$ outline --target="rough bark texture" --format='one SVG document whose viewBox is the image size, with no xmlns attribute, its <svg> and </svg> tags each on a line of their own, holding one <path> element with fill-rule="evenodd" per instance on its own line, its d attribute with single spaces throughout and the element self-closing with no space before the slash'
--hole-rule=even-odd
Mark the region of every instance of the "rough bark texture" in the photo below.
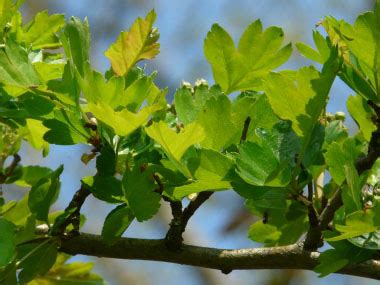
<svg viewBox="0 0 380 285">
<path fill-rule="evenodd" d="M 165 240 L 157 240 L 126 238 L 119 238 L 111 245 L 105 244 L 100 236 L 82 233 L 80 235 L 64 241 L 61 244 L 60 251 L 73 255 L 80 254 L 92 256 L 124 259 L 145 260 L 167 262 L 221 270 L 221 272 L 228 273 L 234 270 L 251 269 L 293 269 L 312 270 L 318 263 L 319 252 L 314 252 L 303 250 L 303 246 L 298 244 L 280 247 L 239 249 L 234 250 L 210 248 L 188 245 L 182 245 L 181 250 L 176 252 L 169 250 L 165 244 Z M 372 260 L 364 263 L 349 266 L 339 271 L 338 273 L 376 279 L 380 280 L 380 261 Z"/>
</svg>

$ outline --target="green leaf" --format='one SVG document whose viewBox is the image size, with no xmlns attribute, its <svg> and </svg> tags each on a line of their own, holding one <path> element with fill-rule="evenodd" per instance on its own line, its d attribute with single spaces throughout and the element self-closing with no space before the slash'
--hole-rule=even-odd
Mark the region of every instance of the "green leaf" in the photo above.
<svg viewBox="0 0 380 285">
<path fill-rule="evenodd" d="M 160 201 L 161 197 L 159 193 L 154 192 L 156 185 L 149 168 L 145 170 L 141 170 L 137 164 L 132 170 L 125 172 L 124 176 L 122 181 L 125 192 L 125 197 L 127 198 L 129 206 L 138 221 L 141 222 L 148 220 L 154 216 L 157 212 L 160 206 Z"/>
<path fill-rule="evenodd" d="M 14 224 L 7 220 L 2 217 L 0 217 L 0 233 L 1 231 L 0 240 L 0 272 L 3 267 L 5 267 L 13 261 L 16 255 L 15 234 L 15 232 L 16 228 Z"/>
<path fill-rule="evenodd" d="M 40 80 L 36 71 L 28 58 L 28 54 L 26 50 L 20 45 L 16 43 L 11 40 L 8 40 L 4 47 L 0 49 L 0 82 L 6 85 L 21 88 L 22 92 L 21 93 L 25 92 L 27 87 L 34 87 L 40 85 Z"/>
<path fill-rule="evenodd" d="M 108 105 L 101 103 L 96 104 L 90 103 L 88 105 L 89 109 L 97 119 L 108 125 L 113 128 L 116 134 L 122 136 L 127 136 L 140 127 L 145 124 L 149 117 L 155 112 L 161 109 L 162 107 L 158 105 L 146 106 L 136 113 L 131 112 L 126 109 L 119 111 L 114 111 L 113 108 Z"/>
<path fill-rule="evenodd" d="M 360 130 L 363 134 L 365 139 L 369 142 L 371 138 L 372 134 L 376 129 L 376 125 L 374 124 L 373 119 L 376 116 L 373 110 L 369 107 L 367 103 L 362 96 L 357 95 L 355 96 L 350 96 L 347 101 L 347 108 L 353 118 L 359 127 Z"/>
<path fill-rule="evenodd" d="M 246 204 L 248 208 L 279 209 L 286 209 L 287 207 L 286 200 L 288 196 L 288 191 L 286 188 L 272 187 L 265 187 L 255 186 L 247 183 L 241 179 L 234 179 L 231 183 L 233 190 L 237 192 L 241 196 L 246 199 Z"/>
<path fill-rule="evenodd" d="M 21 271 L 18 276 L 20 282 L 26 283 L 32 280 L 39 275 L 43 275 L 48 272 L 50 268 L 54 265 L 57 257 L 57 244 L 53 241 L 44 242 L 46 243 L 37 243 L 25 244 L 18 247 L 18 258 L 22 260 L 19 265 Z"/>
<path fill-rule="evenodd" d="M 335 78 L 338 69 L 336 59 L 336 54 L 333 54 L 324 66 L 321 74 L 312 67 L 305 67 L 298 70 L 296 74 L 282 73 L 271 73 L 263 84 L 270 103 L 274 111 L 280 118 L 292 121 L 292 126 L 294 130 L 303 140 L 302 148 L 298 157 L 298 162 L 301 162 L 312 137 L 314 128 L 319 124 L 319 118 L 327 103 L 329 91 Z M 287 103 L 292 101 L 292 105 Z"/>
<path fill-rule="evenodd" d="M 297 138 L 293 133 L 289 132 L 289 127 L 283 126 L 280 124 L 270 132 L 270 131 L 261 128 L 256 129 L 256 133 L 260 140 L 259 143 L 246 141 L 238 147 L 240 153 L 236 159 L 237 172 L 241 178 L 250 184 L 254 185 L 263 186 L 263 185 L 270 186 L 279 187 L 288 185 L 290 181 L 292 167 L 295 155 L 299 150 L 299 142 Z"/>
<path fill-rule="evenodd" d="M 202 149 L 199 153 L 198 157 L 189 160 L 188 165 L 189 169 L 193 174 L 194 180 L 192 183 L 177 187 L 174 188 L 172 195 L 175 199 L 180 200 L 187 195 L 204 191 L 214 191 L 227 190 L 231 188 L 229 175 L 233 168 L 233 161 L 226 156 L 216 151 L 209 149 Z"/>
<path fill-rule="evenodd" d="M 247 140 L 254 140 L 256 136 L 255 131 L 256 128 L 272 129 L 272 128 L 279 120 L 273 111 L 270 105 L 266 96 L 259 94 L 261 95 L 249 96 L 240 96 L 233 102 L 232 109 L 232 115 L 233 121 L 235 125 L 240 131 L 236 133 L 238 141 L 240 139 L 244 126 L 245 121 L 249 116 L 250 120 L 249 128 L 247 135 Z"/>
<path fill-rule="evenodd" d="M 330 249 L 321 253 L 319 260 L 320 264 L 315 267 L 315 272 L 320 273 L 319 277 L 324 277 L 339 270 L 343 268 L 350 263 L 350 261 L 348 257 L 343 253 L 334 249 Z"/>
<path fill-rule="evenodd" d="M 151 10 L 147 15 L 145 19 L 139 18 L 135 21 L 129 31 L 125 31 L 121 33 L 115 43 L 112 44 L 109 49 L 105 52 L 105 56 L 111 61 L 112 68 L 115 74 L 119 76 L 127 74 L 134 65 L 139 61 L 143 59 L 152 59 L 158 54 L 160 45 L 157 42 L 159 35 L 157 30 L 152 28 L 156 17 L 154 10 Z"/>
<path fill-rule="evenodd" d="M 129 226 L 135 217 L 131 209 L 125 204 L 123 204 L 118 206 L 108 214 L 104 223 L 102 230 L 102 237 L 106 243 L 111 244 L 117 237 L 121 237 L 122 235 Z"/>
<path fill-rule="evenodd" d="M 339 231 L 341 234 L 334 237 L 326 238 L 327 241 L 337 241 L 351 238 L 359 236 L 365 234 L 377 231 L 380 227 L 380 220 L 378 216 L 373 209 L 368 210 L 364 211 L 363 210 L 357 211 L 346 216 L 346 225 L 342 225 L 336 224 L 334 225 L 335 229 Z"/>
<path fill-rule="evenodd" d="M 107 145 L 103 146 L 100 152 L 100 154 L 96 159 L 96 166 L 98 175 L 103 176 L 112 176 L 115 174 L 116 168 L 116 164 L 117 158 L 115 153 L 111 146 Z"/>
<path fill-rule="evenodd" d="M 248 27 L 242 36 L 239 43 L 237 50 L 232 39 L 226 31 L 217 24 L 213 25 L 205 40 L 204 51 L 207 59 L 211 65 L 215 81 L 221 86 L 222 90 L 228 94 L 234 91 L 251 89 L 261 85 L 262 78 L 272 70 L 282 65 L 289 58 L 292 49 L 290 44 L 280 49 L 284 36 L 282 29 L 275 27 L 270 27 L 264 32 L 260 20 L 257 20 Z"/>
<path fill-rule="evenodd" d="M 181 129 L 180 133 L 177 133 L 170 129 L 164 121 L 159 121 L 158 123 L 154 123 L 150 126 L 145 129 L 148 135 L 158 143 L 159 143 L 169 158 L 174 159 L 174 161 L 179 161 L 185 152 L 189 147 L 202 141 L 206 138 L 205 132 L 201 126 L 197 123 L 192 123 Z"/>
<path fill-rule="evenodd" d="M 259 221 L 253 224 L 249 229 L 248 234 L 249 238 L 257 242 L 263 243 L 267 246 L 276 246 L 292 244 L 296 242 L 308 228 L 308 220 L 306 211 L 298 208 L 299 207 L 294 204 L 287 209 L 271 209 L 267 210 L 267 221 L 264 223 L 263 221 Z"/>
<path fill-rule="evenodd" d="M 4 212 L 2 213 L 3 217 L 17 226 L 23 225 L 26 223 L 27 219 L 31 212 L 28 206 L 28 195 L 27 193 L 24 197 L 16 202 L 12 201 L 4 205 Z"/>
<path fill-rule="evenodd" d="M 221 95 L 216 97 L 212 97 L 206 101 L 205 105 L 201 109 L 198 117 L 196 121 L 203 128 L 205 133 L 207 134 L 205 138 L 202 142 L 202 146 L 216 150 L 220 150 L 224 147 L 228 146 L 232 141 L 235 135 L 236 130 L 235 126 L 232 121 L 231 114 L 231 103 L 227 96 Z"/>
<path fill-rule="evenodd" d="M 49 16 L 47 11 L 42 11 L 37 14 L 34 19 L 23 27 L 22 39 L 29 45 L 31 45 L 34 50 L 39 49 L 46 49 L 57 48 L 61 46 L 61 45 L 56 34 L 65 24 L 65 18 L 63 14 L 56 14 Z"/>
<path fill-rule="evenodd" d="M 314 30 L 313 32 L 313 36 L 314 42 L 317 48 L 317 50 L 315 50 L 309 46 L 303 43 L 297 43 L 296 46 L 301 55 L 305 57 L 321 64 L 325 63 L 328 59 L 330 55 L 330 49 L 327 41 L 318 31 Z"/>
<path fill-rule="evenodd" d="M 43 139 L 44 135 L 49 129 L 45 127 L 41 121 L 32 119 L 26 119 L 26 129 L 25 127 L 26 135 L 25 133 L 24 138 L 28 141 L 31 146 L 37 150 L 43 150 L 43 155 L 45 156 L 48 154 L 49 150 L 49 144 Z"/>
<path fill-rule="evenodd" d="M 75 285 L 105 285 L 106 283 L 97 275 L 91 272 L 94 265 L 92 262 L 77 262 L 65 263 L 70 256 L 61 254 L 59 254 L 56 262 L 52 268 L 43 276 L 38 276 L 27 285 L 42 285 L 51 284 L 52 280 L 54 280 L 54 285 L 66 285 L 70 284 Z"/>
<path fill-rule="evenodd" d="M 38 166 L 26 166 L 22 167 L 22 176 L 16 181 L 17 185 L 22 186 L 31 186 L 35 184 L 42 178 L 50 175 L 52 171 L 50 168 L 40 166 L 36 165 Z"/>
<path fill-rule="evenodd" d="M 182 122 L 186 125 L 196 120 L 201 109 L 205 104 L 209 98 L 218 96 L 222 94 L 219 86 L 212 86 L 210 89 L 206 84 L 202 84 L 194 87 L 194 91 L 187 87 L 183 86 L 177 90 L 174 96 L 174 103 L 176 112 L 179 119 Z"/>
<path fill-rule="evenodd" d="M 62 109 L 54 111 L 54 119 L 48 119 L 43 122 L 44 126 L 51 129 L 45 133 L 43 137 L 46 141 L 52 144 L 65 145 L 70 145 L 82 143 L 88 143 L 90 137 L 90 133 L 89 129 L 84 128 L 84 123 L 82 119 L 76 114 L 67 110 Z"/>
<path fill-rule="evenodd" d="M 79 18 L 73 17 L 67 23 L 61 36 L 61 40 L 67 57 L 71 62 L 73 66 L 71 66 L 71 71 L 72 77 L 75 73 L 74 70 L 74 65 L 83 77 L 84 71 L 84 65 L 89 61 L 90 57 L 90 34 L 88 20 L 86 19 L 82 22 Z"/>
<path fill-rule="evenodd" d="M 41 221 L 49 223 L 48 219 L 48 215 L 51 204 L 54 203 L 59 191 L 60 185 L 60 176 L 63 171 L 63 167 L 62 165 L 49 175 L 40 179 L 37 183 L 32 186 L 29 196 L 28 203 L 31 212 L 36 214 L 36 218 Z"/>
<path fill-rule="evenodd" d="M 122 187 L 121 181 L 113 176 L 87 176 L 82 179 L 82 182 L 88 186 L 92 194 L 97 198 L 103 201 L 110 203 L 120 203 L 124 202 L 124 195 Z"/>
</svg>

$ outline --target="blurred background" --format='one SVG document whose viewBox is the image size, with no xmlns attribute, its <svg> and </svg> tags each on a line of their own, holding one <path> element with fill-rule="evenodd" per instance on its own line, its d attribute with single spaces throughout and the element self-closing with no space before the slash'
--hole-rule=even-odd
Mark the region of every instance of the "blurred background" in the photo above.
<svg viewBox="0 0 380 285">
<path fill-rule="evenodd" d="M 167 0 L 49 0 L 26 0 L 22 10 L 25 22 L 32 18 L 34 14 L 47 8 L 50 13 L 62 13 L 69 17 L 73 15 L 82 18 L 88 16 L 92 35 L 92 65 L 97 69 L 104 72 L 109 68 L 109 64 L 103 53 L 117 37 L 120 31 L 128 29 L 136 17 L 144 17 L 153 7 L 158 15 L 156 25 L 160 31 L 161 54 L 154 60 L 146 62 L 148 71 L 158 70 L 156 84 L 161 87 L 169 87 L 169 101 L 183 79 L 193 83 L 198 78 L 204 78 L 213 84 L 211 69 L 207 63 L 203 54 L 203 41 L 212 24 L 216 22 L 223 26 L 236 41 L 247 26 L 260 17 L 265 27 L 275 25 L 283 27 L 287 42 L 297 42 L 302 41 L 312 45 L 312 30 L 321 18 L 327 15 L 353 22 L 357 15 L 373 8 L 374 0 L 321 0 L 317 1 L 305 0 L 210 0 L 206 1 L 194 0 L 171 1 Z M 110 285 L 135 284 L 180 284 L 187 285 L 200 284 L 204 285 L 245 284 L 271 285 L 296 284 L 375 284 L 375 282 L 360 278 L 346 277 L 334 274 L 320 280 L 315 273 L 291 270 L 275 271 L 266 270 L 256 271 L 235 271 L 226 276 L 218 271 L 164 263 L 141 261 L 128 261 L 90 258 L 76 255 L 75 260 L 95 261 L 95 271 L 103 276 Z M 254 220 L 244 211 L 242 199 L 231 191 L 225 191 L 212 196 L 191 220 L 185 234 L 185 242 L 193 244 L 213 247 L 236 248 L 260 246 L 247 239 L 247 229 Z M 43 160 L 40 154 L 24 145 L 22 154 L 23 164 L 40 164 L 55 168 L 61 163 L 65 164 L 61 197 L 55 205 L 56 209 L 62 209 L 67 205 L 75 191 L 79 188 L 80 179 L 84 176 L 95 174 L 94 165 L 84 166 L 80 160 L 81 153 L 91 151 L 88 146 L 62 147 L 52 146 L 49 156 Z M 129 237 L 162 238 L 166 232 L 171 218 L 170 209 L 163 202 L 160 212 L 153 220 L 142 224 L 134 222 L 124 235 Z M 99 234 L 106 215 L 114 207 L 90 198 L 85 204 L 83 211 L 88 219 L 83 231 Z M 334 83 L 328 108 L 329 112 L 346 111 L 345 100 L 352 92 L 338 80 Z M 297 68 L 311 63 L 300 56 L 296 50 L 290 60 L 283 68 Z M 354 131 L 355 127 L 352 121 L 348 120 L 349 127 Z"/>
</svg>

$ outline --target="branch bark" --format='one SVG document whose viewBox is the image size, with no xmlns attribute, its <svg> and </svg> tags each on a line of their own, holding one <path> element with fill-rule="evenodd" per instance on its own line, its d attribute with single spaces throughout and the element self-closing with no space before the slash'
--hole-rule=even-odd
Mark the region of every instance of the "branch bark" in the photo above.
<svg viewBox="0 0 380 285">
<path fill-rule="evenodd" d="M 134 239 L 136 238 L 119 238 L 111 245 L 105 244 L 100 236 L 82 233 L 78 236 L 75 236 L 68 240 L 63 240 L 59 251 L 72 255 L 80 254 L 91 256 L 125 259 L 144 260 L 167 262 L 220 270 L 226 274 L 234 270 L 271 269 L 293 269 L 312 270 L 318 263 L 319 252 L 314 252 L 303 250 L 302 246 L 297 244 L 288 246 L 265 248 L 256 248 L 238 249 L 234 250 L 211 248 L 188 245 L 182 245 L 181 250 L 176 252 L 167 248 L 164 240 Z M 375 260 L 371 260 L 360 264 L 351 265 L 344 268 L 337 272 L 341 274 L 357 276 L 380 280 L 380 261 Z"/>
</svg>

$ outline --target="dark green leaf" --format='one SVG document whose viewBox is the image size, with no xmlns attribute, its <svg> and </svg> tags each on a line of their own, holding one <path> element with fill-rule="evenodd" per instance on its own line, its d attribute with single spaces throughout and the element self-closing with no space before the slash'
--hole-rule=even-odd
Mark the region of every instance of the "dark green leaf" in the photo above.
<svg viewBox="0 0 380 285">
<path fill-rule="evenodd" d="M 112 243 L 116 238 L 121 236 L 129 226 L 135 217 L 131 209 L 126 204 L 122 204 L 117 207 L 108 214 L 104 223 L 102 230 L 102 236 L 106 243 Z"/>
</svg>

